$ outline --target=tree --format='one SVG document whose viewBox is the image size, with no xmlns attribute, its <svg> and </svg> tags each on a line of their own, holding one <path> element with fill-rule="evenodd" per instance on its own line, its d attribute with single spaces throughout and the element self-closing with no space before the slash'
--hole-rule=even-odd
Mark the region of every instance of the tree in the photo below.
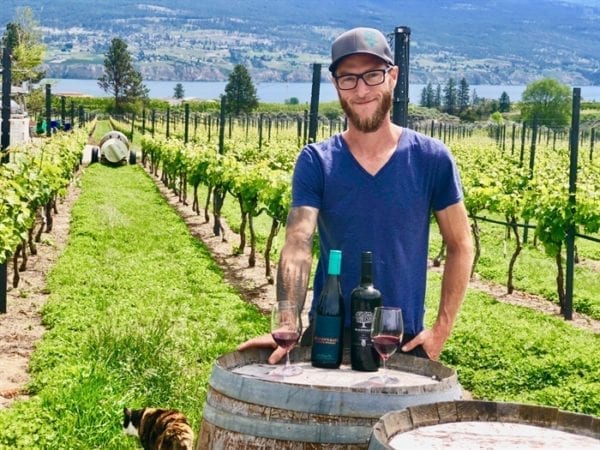
<svg viewBox="0 0 600 450">
<path fill-rule="evenodd" d="M 123 112 L 123 106 L 127 103 L 139 99 L 147 98 L 148 90 L 143 83 L 141 73 L 134 69 L 131 56 L 127 49 L 127 45 L 121 38 L 113 38 L 110 46 L 105 55 L 104 64 L 105 73 L 99 78 L 98 83 L 101 88 L 106 92 L 110 92 L 114 95 L 115 103 L 115 111 L 119 112 Z"/>
<path fill-rule="evenodd" d="M 504 112 L 510 112 L 511 108 L 511 104 L 510 99 L 508 95 L 505 91 L 503 91 L 499 99 L 499 110 L 501 113 Z"/>
<path fill-rule="evenodd" d="M 11 76 L 13 84 L 18 85 L 25 81 L 38 82 L 44 77 L 45 73 L 41 68 L 45 53 L 46 48 L 41 42 L 41 33 L 39 30 L 39 26 L 30 7 L 26 7 L 17 9 L 17 14 L 14 21 L 7 24 L 6 31 L 2 40 L 2 46 L 10 49 L 12 56 L 12 61 Z"/>
<path fill-rule="evenodd" d="M 444 89 L 444 103 L 445 111 L 450 114 L 454 114 L 456 112 L 457 104 L 457 92 L 456 83 L 454 79 L 450 78 L 447 83 Z"/>
<path fill-rule="evenodd" d="M 442 90 L 441 86 L 438 82 L 434 96 L 434 99 L 433 106 L 439 109 L 441 108 L 442 104 L 442 93 L 441 95 Z"/>
<path fill-rule="evenodd" d="M 458 92 L 458 108 L 460 112 L 464 111 L 469 107 L 470 101 L 470 88 L 467 80 L 463 77 L 460 82 Z"/>
<path fill-rule="evenodd" d="M 523 120 L 530 123 L 536 122 L 540 125 L 544 125 L 553 129 L 565 127 L 569 124 L 570 116 L 571 101 L 570 88 L 556 80 L 551 78 L 547 78 L 533 82 L 528 85 L 522 95 L 521 106 L 521 115 Z"/>
<path fill-rule="evenodd" d="M 181 83 L 177 83 L 175 86 L 174 91 L 174 98 L 177 99 L 183 99 L 185 94 L 184 93 L 184 89 L 182 84 Z"/>
<path fill-rule="evenodd" d="M 431 108 L 435 106 L 435 96 L 431 82 L 429 82 L 423 89 L 421 96 L 421 106 L 429 108 Z"/>
<path fill-rule="evenodd" d="M 229 80 L 225 88 L 226 106 L 227 112 L 237 115 L 243 113 L 249 113 L 258 106 L 258 101 L 256 93 L 256 89 L 253 84 L 250 75 L 245 67 L 241 64 L 237 64 L 229 76 Z"/>
</svg>

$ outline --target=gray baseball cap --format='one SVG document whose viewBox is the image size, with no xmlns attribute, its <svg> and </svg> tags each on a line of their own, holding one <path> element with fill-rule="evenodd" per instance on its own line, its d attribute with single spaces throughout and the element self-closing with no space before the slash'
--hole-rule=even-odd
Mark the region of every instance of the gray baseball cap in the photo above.
<svg viewBox="0 0 600 450">
<path fill-rule="evenodd" d="M 336 38 L 332 45 L 331 52 L 332 58 L 332 62 L 329 67 L 330 72 L 334 73 L 339 62 L 346 57 L 355 54 L 370 54 L 378 57 L 391 66 L 395 64 L 394 63 L 391 50 L 385 37 L 380 31 L 372 28 L 358 27 L 345 32 Z"/>
</svg>

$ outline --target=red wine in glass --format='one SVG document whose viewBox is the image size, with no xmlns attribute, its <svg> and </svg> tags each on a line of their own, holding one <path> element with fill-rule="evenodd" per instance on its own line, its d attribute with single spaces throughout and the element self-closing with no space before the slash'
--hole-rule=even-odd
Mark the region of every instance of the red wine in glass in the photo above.
<svg viewBox="0 0 600 450">
<path fill-rule="evenodd" d="M 373 383 L 385 385 L 398 383 L 399 379 L 395 377 L 388 376 L 386 366 L 386 362 L 397 350 L 403 334 L 403 319 L 401 309 L 396 307 L 383 307 L 375 307 L 371 330 L 371 338 L 374 346 L 381 358 L 383 362 L 382 374 L 368 379 Z"/>
<path fill-rule="evenodd" d="M 286 350 L 286 361 L 284 366 L 280 366 L 270 372 L 271 376 L 284 377 L 298 375 L 302 373 L 303 369 L 296 365 L 291 365 L 289 355 L 290 351 L 298 341 L 302 330 L 301 317 L 301 312 L 298 306 L 294 302 L 286 301 L 282 301 L 274 303 L 271 313 L 271 335 L 277 345 Z"/>
<path fill-rule="evenodd" d="M 278 345 L 288 351 L 297 343 L 300 337 L 300 333 L 292 331 L 276 331 L 271 334 L 273 338 Z"/>
<path fill-rule="evenodd" d="M 389 335 L 378 335 L 373 338 L 373 343 L 376 350 L 383 360 L 388 360 L 390 356 L 394 354 L 399 346 L 400 340 L 399 336 Z"/>
</svg>

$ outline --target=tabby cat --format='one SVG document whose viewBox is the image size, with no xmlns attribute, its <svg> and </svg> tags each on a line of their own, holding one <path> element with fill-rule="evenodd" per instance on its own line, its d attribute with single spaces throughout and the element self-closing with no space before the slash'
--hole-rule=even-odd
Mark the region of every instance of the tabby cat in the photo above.
<svg viewBox="0 0 600 450">
<path fill-rule="evenodd" d="M 124 408 L 124 416 L 123 429 L 126 434 L 139 437 L 142 447 L 146 450 L 193 450 L 193 431 L 185 415 L 178 411 L 173 409 L 160 409 L 154 408 L 132 409 Z"/>
</svg>

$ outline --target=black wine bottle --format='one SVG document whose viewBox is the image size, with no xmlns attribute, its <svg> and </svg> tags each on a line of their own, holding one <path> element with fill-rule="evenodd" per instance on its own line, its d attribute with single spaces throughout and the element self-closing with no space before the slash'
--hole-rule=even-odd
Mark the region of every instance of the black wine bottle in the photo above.
<svg viewBox="0 0 600 450">
<path fill-rule="evenodd" d="M 382 305 L 382 297 L 380 291 L 373 286 L 372 265 L 373 257 L 371 252 L 364 251 L 361 256 L 361 277 L 360 284 L 352 291 L 350 300 L 351 306 L 351 365 L 353 370 L 366 371 L 376 371 L 379 366 L 379 357 L 373 345 L 370 334 L 374 311 L 375 307 Z"/>
<path fill-rule="evenodd" d="M 328 272 L 327 280 L 318 300 L 315 317 L 315 323 L 311 356 L 312 366 L 324 368 L 338 368 L 341 364 L 343 352 L 343 341 L 342 337 L 344 322 L 344 307 L 339 278 L 341 266 L 341 250 L 331 250 L 329 255 Z"/>
</svg>

